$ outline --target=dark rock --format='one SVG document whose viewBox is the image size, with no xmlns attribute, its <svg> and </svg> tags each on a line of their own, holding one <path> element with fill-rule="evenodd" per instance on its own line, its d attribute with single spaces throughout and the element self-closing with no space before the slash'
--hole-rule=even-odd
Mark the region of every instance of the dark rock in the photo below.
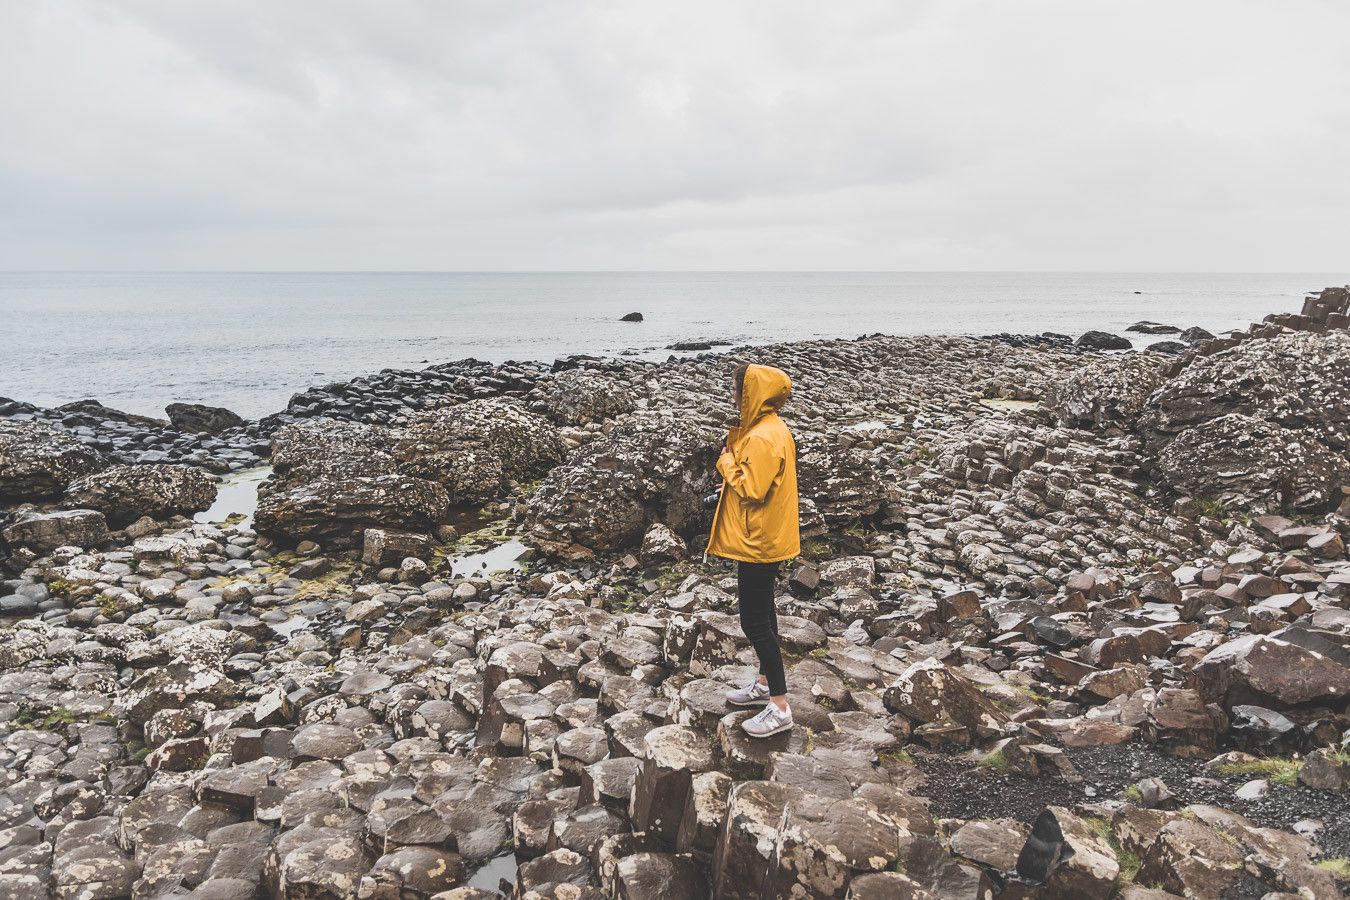
<svg viewBox="0 0 1350 900">
<path fill-rule="evenodd" d="M 430 557 L 432 544 L 427 535 L 379 528 L 367 528 L 363 534 L 363 544 L 362 563 L 379 568 L 398 565 L 406 558 L 426 559 Z"/>
<path fill-rule="evenodd" d="M 1100 331 L 1088 331 L 1079 337 L 1075 342 L 1076 347 L 1089 350 L 1128 350 L 1133 346 L 1129 339 L 1111 333 Z"/>
<path fill-rule="evenodd" d="M 246 424 L 244 419 L 228 409 L 197 404 L 181 403 L 170 403 L 165 409 L 170 422 L 177 430 L 192 433 L 204 433 L 216 435 L 231 428 L 239 427 Z"/>
<path fill-rule="evenodd" d="M 1127 327 L 1125 331 L 1147 334 L 1178 334 L 1183 330 L 1175 326 L 1169 325 L 1143 320 L 1135 323 Z"/>
<path fill-rule="evenodd" d="M 630 322 L 639 322 L 643 321 L 643 314 L 640 312 L 631 312 L 621 317 L 621 321 Z"/>
</svg>

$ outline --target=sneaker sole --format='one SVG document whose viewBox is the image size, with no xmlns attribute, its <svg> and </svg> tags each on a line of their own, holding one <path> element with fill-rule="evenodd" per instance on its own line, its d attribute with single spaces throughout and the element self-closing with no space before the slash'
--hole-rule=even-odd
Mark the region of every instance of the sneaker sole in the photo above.
<svg viewBox="0 0 1350 900">
<path fill-rule="evenodd" d="M 790 722 L 773 730 L 757 734 L 751 732 L 743 728 L 742 730 L 751 738 L 760 739 L 767 738 L 784 732 L 792 729 L 795 723 Z"/>
<path fill-rule="evenodd" d="M 764 707 L 769 701 L 767 697 L 766 698 L 746 701 L 734 701 L 729 698 L 726 700 L 727 704 L 732 706 L 749 708 L 754 707 Z"/>
</svg>

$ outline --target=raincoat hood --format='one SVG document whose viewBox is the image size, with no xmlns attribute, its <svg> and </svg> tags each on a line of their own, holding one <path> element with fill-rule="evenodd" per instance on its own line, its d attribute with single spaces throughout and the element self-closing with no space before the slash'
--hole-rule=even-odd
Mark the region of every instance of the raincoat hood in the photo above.
<svg viewBox="0 0 1350 900">
<path fill-rule="evenodd" d="M 739 433 L 744 434 L 757 422 L 771 412 L 775 411 L 785 404 L 792 394 L 792 382 L 786 372 L 775 367 L 751 364 L 744 373 L 741 396 L 739 426 Z"/>
</svg>

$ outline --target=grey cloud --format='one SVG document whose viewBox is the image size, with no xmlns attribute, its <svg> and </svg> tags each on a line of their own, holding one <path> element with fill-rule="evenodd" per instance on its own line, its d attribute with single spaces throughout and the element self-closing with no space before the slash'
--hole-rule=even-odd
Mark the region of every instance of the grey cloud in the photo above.
<svg viewBox="0 0 1350 900">
<path fill-rule="evenodd" d="M 242 2 L 153 0 L 2 5 L 0 10 L 0 268 L 918 268 L 1323 269 L 1343 266 L 1350 196 L 1340 157 L 1350 135 L 1350 58 L 1325 36 L 1346 32 L 1350 8 L 1318 1 L 1110 5 L 1057 0 L 1032 5 L 961 2 L 754 3 Z"/>
</svg>

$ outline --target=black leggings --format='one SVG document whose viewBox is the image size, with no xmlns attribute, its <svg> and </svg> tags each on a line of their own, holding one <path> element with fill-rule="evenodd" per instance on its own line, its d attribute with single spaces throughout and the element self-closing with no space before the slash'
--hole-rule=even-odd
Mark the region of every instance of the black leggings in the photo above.
<svg viewBox="0 0 1350 900">
<path fill-rule="evenodd" d="M 777 619 L 774 602 L 774 589 L 779 563 L 761 563 L 737 562 L 737 586 L 740 621 L 743 632 L 754 648 L 760 662 L 759 672 L 766 678 L 771 696 L 786 695 L 785 673 L 778 640 Z"/>
</svg>

